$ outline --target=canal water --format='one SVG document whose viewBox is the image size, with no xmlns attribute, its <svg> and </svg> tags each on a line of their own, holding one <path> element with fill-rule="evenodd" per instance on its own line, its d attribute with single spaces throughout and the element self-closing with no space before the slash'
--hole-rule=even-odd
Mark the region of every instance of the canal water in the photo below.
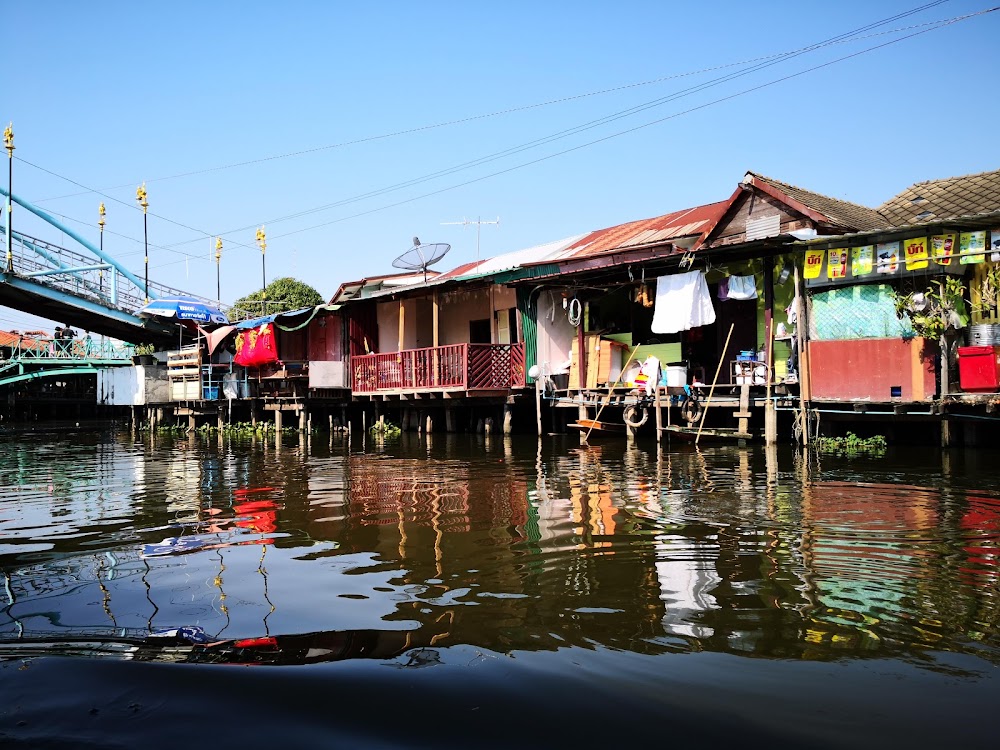
<svg viewBox="0 0 1000 750">
<path fill-rule="evenodd" d="M 108 424 L 0 434 L 0 746 L 35 748 L 309 747 L 426 748 L 656 744 L 707 747 L 729 739 L 745 747 L 997 747 L 993 712 L 1000 698 L 1000 463 L 997 454 L 905 448 L 877 457 L 804 457 L 790 448 L 665 445 L 596 440 L 582 449 L 575 436 L 524 439 L 465 435 L 406 435 L 384 441 L 334 435 L 284 437 L 279 444 L 247 438 L 132 436 Z"/>
</svg>

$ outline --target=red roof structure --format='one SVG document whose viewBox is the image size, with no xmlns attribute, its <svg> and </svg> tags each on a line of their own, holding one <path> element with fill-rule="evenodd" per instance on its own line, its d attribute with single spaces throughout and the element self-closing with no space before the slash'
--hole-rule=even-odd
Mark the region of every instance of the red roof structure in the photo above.
<svg viewBox="0 0 1000 750">
<path fill-rule="evenodd" d="M 708 232 L 721 217 L 728 205 L 727 200 L 672 212 L 658 217 L 630 222 L 594 231 L 572 245 L 559 256 L 548 260 L 552 262 L 589 257 L 616 252 L 676 243 L 685 238 L 696 238 Z"/>
</svg>

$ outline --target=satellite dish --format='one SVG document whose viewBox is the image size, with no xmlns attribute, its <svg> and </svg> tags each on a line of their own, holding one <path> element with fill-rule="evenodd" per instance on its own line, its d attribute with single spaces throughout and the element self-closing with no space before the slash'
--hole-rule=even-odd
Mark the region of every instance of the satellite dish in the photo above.
<svg viewBox="0 0 1000 750">
<path fill-rule="evenodd" d="M 393 267 L 406 270 L 423 272 L 425 282 L 427 268 L 442 259 L 450 249 L 450 244 L 444 243 L 420 243 L 419 238 L 413 237 L 414 246 L 391 262 Z"/>
</svg>

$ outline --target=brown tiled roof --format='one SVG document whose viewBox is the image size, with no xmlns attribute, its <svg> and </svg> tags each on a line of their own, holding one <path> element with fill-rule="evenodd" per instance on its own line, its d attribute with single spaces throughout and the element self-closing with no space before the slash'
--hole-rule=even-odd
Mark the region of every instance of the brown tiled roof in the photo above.
<svg viewBox="0 0 1000 750">
<path fill-rule="evenodd" d="M 12 333 L 5 331 L 0 331 L 0 347 L 13 347 L 19 344 L 22 349 L 43 349 L 46 345 L 29 336 Z"/>
<path fill-rule="evenodd" d="M 924 223 L 983 213 L 1000 211 L 1000 170 L 916 183 L 880 206 L 878 210 L 896 226 Z"/>
<path fill-rule="evenodd" d="M 876 210 L 862 205 L 834 198 L 797 187 L 750 171 L 756 182 L 764 182 L 793 199 L 828 218 L 832 224 L 851 230 L 860 231 L 887 229 L 891 227 L 890 221 Z"/>
</svg>

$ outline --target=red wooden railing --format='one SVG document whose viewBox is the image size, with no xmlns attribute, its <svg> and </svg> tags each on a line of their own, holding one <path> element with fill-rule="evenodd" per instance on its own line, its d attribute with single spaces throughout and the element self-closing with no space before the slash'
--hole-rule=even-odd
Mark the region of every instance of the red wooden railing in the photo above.
<svg viewBox="0 0 1000 750">
<path fill-rule="evenodd" d="M 525 386 L 524 344 L 498 345 L 472 344 L 453 345 L 409 350 L 399 352 L 355 356 L 351 358 L 353 377 L 353 393 L 366 394 L 393 391 L 435 390 L 439 389 L 492 390 Z"/>
</svg>

